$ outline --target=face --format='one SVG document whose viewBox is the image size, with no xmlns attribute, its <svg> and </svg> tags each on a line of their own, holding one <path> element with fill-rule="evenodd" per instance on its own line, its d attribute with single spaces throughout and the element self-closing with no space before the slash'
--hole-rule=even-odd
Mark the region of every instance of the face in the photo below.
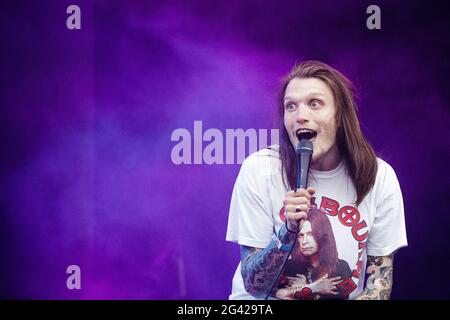
<svg viewBox="0 0 450 320">
<path fill-rule="evenodd" d="M 305 256 L 311 256 L 317 253 L 319 249 L 319 247 L 315 239 L 314 239 L 311 227 L 311 223 L 309 221 L 305 221 L 301 230 L 300 231 L 298 240 L 300 245 L 300 249 L 301 253 Z"/>
<path fill-rule="evenodd" d="M 336 107 L 332 91 L 326 83 L 317 78 L 309 78 L 303 79 L 295 78 L 288 83 L 284 97 L 284 124 L 292 144 L 296 149 L 299 139 L 307 139 L 313 142 L 313 154 L 311 162 L 311 168 L 319 170 L 329 170 L 333 169 L 338 165 L 340 160 L 338 148 L 336 144 Z"/>
</svg>

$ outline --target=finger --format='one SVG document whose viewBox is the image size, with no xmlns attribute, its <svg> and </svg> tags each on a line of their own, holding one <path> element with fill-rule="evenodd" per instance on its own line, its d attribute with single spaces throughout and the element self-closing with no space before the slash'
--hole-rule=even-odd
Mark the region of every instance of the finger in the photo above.
<svg viewBox="0 0 450 320">
<path fill-rule="evenodd" d="M 298 205 L 300 206 L 294 205 L 290 205 L 286 207 L 285 208 L 285 213 L 287 217 L 289 214 L 298 213 L 302 213 L 307 214 L 307 207 L 304 206 L 306 205 Z"/>
<path fill-rule="evenodd" d="M 283 204 L 285 205 L 289 205 L 291 204 L 296 205 L 305 204 L 309 206 L 310 206 L 310 201 L 308 198 L 304 197 L 287 197 L 283 200 Z"/>
<path fill-rule="evenodd" d="M 316 189 L 312 187 L 308 187 L 306 190 L 308 191 L 310 195 L 313 195 L 316 191 Z"/>
<path fill-rule="evenodd" d="M 294 212 L 288 211 L 286 215 L 287 219 L 288 219 L 292 221 L 305 220 L 307 219 L 307 215 L 306 212 L 301 211 L 299 212 Z"/>
<path fill-rule="evenodd" d="M 299 190 L 298 188 L 294 194 L 295 197 L 307 197 L 309 199 L 311 198 L 311 194 L 305 189 L 304 188 L 300 188 Z"/>
<path fill-rule="evenodd" d="M 321 278 L 324 279 L 328 278 L 328 274 L 326 274 Z"/>
<path fill-rule="evenodd" d="M 286 197 L 292 197 L 305 196 L 309 196 L 312 194 L 308 191 L 310 187 L 309 187 L 306 189 L 302 188 L 291 190 L 286 193 Z M 314 188 L 310 188 L 313 189 L 311 190 L 315 192 L 315 190 Z"/>
<path fill-rule="evenodd" d="M 307 212 L 309 208 L 308 205 L 304 204 L 301 204 L 297 205 L 291 205 L 285 206 L 285 211 L 292 212 L 298 212 L 302 211 L 303 212 Z"/>
<path fill-rule="evenodd" d="M 312 195 L 315 194 L 316 190 L 314 187 L 307 187 L 306 189 L 302 188 L 296 190 L 295 193 L 296 196 L 304 196 L 310 198 L 311 198 Z"/>
<path fill-rule="evenodd" d="M 286 193 L 286 197 L 295 197 L 296 195 L 295 190 L 291 190 Z"/>
<path fill-rule="evenodd" d="M 340 280 L 341 280 L 341 277 L 339 276 L 335 277 L 329 279 L 333 281 Z"/>
</svg>

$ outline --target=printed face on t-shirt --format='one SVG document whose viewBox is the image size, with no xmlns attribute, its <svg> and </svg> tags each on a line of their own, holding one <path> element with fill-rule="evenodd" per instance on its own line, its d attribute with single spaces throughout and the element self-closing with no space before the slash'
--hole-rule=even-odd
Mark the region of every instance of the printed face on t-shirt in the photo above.
<svg viewBox="0 0 450 320">
<path fill-rule="evenodd" d="M 312 232 L 311 224 L 309 221 L 305 221 L 301 230 L 300 231 L 298 239 L 301 253 L 305 256 L 311 256 L 317 253 L 319 249 L 318 245 L 313 235 L 313 230 Z"/>
<path fill-rule="evenodd" d="M 284 124 L 291 141 L 295 149 L 299 141 L 299 134 L 302 139 L 309 139 L 313 144 L 313 153 L 311 167 L 318 170 L 333 170 L 339 163 L 339 152 L 336 143 L 336 108 L 334 98 L 331 90 L 327 84 L 318 78 L 295 78 L 289 82 L 285 91 L 284 100 Z"/>
</svg>

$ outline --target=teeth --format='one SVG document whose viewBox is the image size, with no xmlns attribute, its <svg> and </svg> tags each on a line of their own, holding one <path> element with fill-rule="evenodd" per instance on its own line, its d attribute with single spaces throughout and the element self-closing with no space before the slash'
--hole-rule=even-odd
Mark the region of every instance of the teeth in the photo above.
<svg viewBox="0 0 450 320">
<path fill-rule="evenodd" d="M 306 129 L 300 129 L 296 132 L 299 133 L 303 133 L 307 132 L 316 133 L 314 130 Z"/>
</svg>

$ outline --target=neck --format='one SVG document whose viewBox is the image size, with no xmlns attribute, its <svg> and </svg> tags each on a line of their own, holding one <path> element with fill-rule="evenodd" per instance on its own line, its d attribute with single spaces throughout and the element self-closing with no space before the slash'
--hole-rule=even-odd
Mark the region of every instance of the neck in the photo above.
<svg viewBox="0 0 450 320">
<path fill-rule="evenodd" d="M 329 171 L 334 169 L 338 166 L 341 161 L 341 159 L 339 151 L 337 145 L 335 144 L 324 156 L 318 159 L 312 160 L 311 161 L 311 169 L 313 169 L 319 171 Z"/>
<path fill-rule="evenodd" d="M 319 262 L 317 254 L 313 254 L 315 255 L 311 256 L 310 261 L 311 265 L 315 267 L 318 267 L 319 266 Z"/>
</svg>

